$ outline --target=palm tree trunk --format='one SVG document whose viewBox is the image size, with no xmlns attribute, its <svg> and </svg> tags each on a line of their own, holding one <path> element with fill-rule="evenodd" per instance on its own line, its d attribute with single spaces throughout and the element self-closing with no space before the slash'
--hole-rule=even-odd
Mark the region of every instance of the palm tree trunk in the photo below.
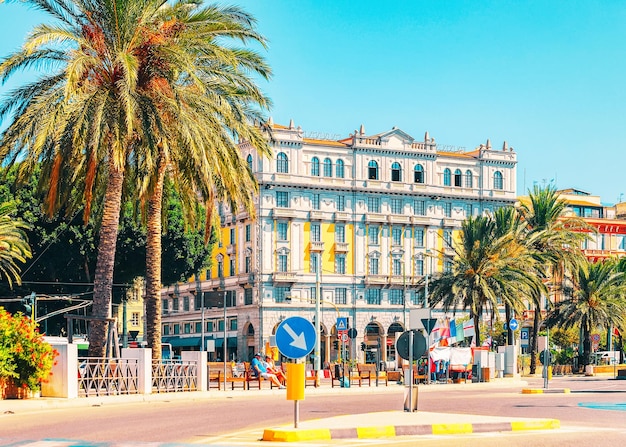
<svg viewBox="0 0 626 447">
<path fill-rule="evenodd" d="M 480 341 L 480 330 L 479 326 L 480 320 L 480 316 L 474 313 L 473 318 L 474 323 L 475 339 L 475 343 L 476 347 L 480 347 L 481 346 Z"/>
<path fill-rule="evenodd" d="M 531 332 L 530 347 L 530 374 L 536 374 L 537 361 L 538 341 L 538 335 L 540 323 L 540 306 L 535 306 L 534 318 L 533 323 L 533 327 Z"/>
<path fill-rule="evenodd" d="M 147 218 L 146 266 L 146 295 L 145 299 L 146 307 L 146 335 L 148 346 L 152 348 L 152 358 L 157 360 L 161 358 L 161 275 L 161 257 L 162 207 L 163 187 L 167 163 L 160 161 L 158 169 L 156 185 L 149 199 L 149 208 Z"/>
<path fill-rule="evenodd" d="M 510 305 L 506 303 L 505 308 L 505 312 L 507 328 L 507 345 L 512 345 L 513 343 L 513 332 L 510 327 L 510 323 L 512 316 L 512 310 Z"/>
<path fill-rule="evenodd" d="M 94 292 L 92 310 L 93 316 L 100 319 L 91 322 L 89 329 L 89 357 L 104 357 L 107 337 L 107 327 L 106 318 L 111 318 L 111 300 L 115 255 L 121 205 L 122 189 L 124 176 L 123 167 L 117 166 L 111 153 L 109 160 L 109 180 L 107 184 L 104 201 L 104 205 L 94 280 Z"/>
</svg>

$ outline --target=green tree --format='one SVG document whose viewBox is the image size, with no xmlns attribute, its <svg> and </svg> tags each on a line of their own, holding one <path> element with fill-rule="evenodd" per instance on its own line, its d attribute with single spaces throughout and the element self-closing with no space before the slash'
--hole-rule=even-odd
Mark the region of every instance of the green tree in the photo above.
<svg viewBox="0 0 626 447">
<path fill-rule="evenodd" d="M 202 130 L 203 118 L 209 115 L 208 110 L 230 105 L 223 99 L 220 86 L 228 84 L 229 78 L 249 69 L 249 60 L 263 66 L 261 58 L 252 53 L 229 64 L 235 69 L 207 71 L 215 61 L 241 55 L 242 50 L 234 49 L 227 55 L 227 49 L 216 44 L 221 25 L 216 20 L 216 6 L 197 10 L 196 2 L 183 0 L 167 3 L 160 0 L 148 0 L 87 2 L 80 0 L 31 0 L 31 4 L 55 17 L 57 24 L 36 26 L 20 50 L 4 59 L 0 67 L 0 79 L 4 80 L 23 68 L 55 68 L 32 83 L 14 90 L 0 109 L 0 118 L 11 118 L 9 126 L 3 133 L 0 142 L 0 155 L 10 164 L 22 159 L 19 179 L 26 180 L 40 159 L 43 167 L 41 188 L 48 190 L 47 205 L 50 214 L 64 204 L 84 204 L 84 220 L 88 221 L 94 200 L 103 197 L 94 285 L 93 315 L 103 320 L 92 323 L 90 330 L 90 356 L 103 356 L 107 330 L 103 319 L 111 316 L 111 297 L 117 237 L 127 171 L 131 166 L 146 173 L 136 178 L 148 179 L 148 187 L 139 186 L 139 191 L 148 191 L 149 202 L 160 204 L 159 190 L 164 173 L 170 166 L 171 148 L 200 148 L 187 154 L 180 154 L 193 168 L 182 171 L 187 174 L 192 170 L 197 177 L 176 177 L 182 185 L 198 185 L 196 197 L 211 198 L 216 173 L 240 152 L 209 151 L 215 139 Z M 239 38 L 259 40 L 248 16 L 237 8 L 231 8 L 232 19 L 240 24 Z M 248 127 L 248 133 L 239 134 L 235 125 L 231 135 L 218 135 L 224 139 L 237 135 L 255 146 L 264 141 L 258 128 Z M 232 81 L 227 91 L 236 99 L 242 86 Z M 250 107 L 237 117 L 241 122 L 257 113 Z M 147 263 L 160 265 L 160 260 L 148 255 Z M 151 290 L 160 285 L 151 277 Z M 127 191 L 137 190 L 137 185 L 127 185 Z M 196 120 L 193 130 L 184 125 Z M 183 91 L 187 94 L 183 98 L 175 95 Z M 224 133 L 232 127 L 222 126 Z M 150 302 L 150 313 L 156 303 Z"/>
<path fill-rule="evenodd" d="M 586 231 L 591 230 L 585 222 L 578 218 L 567 214 L 567 205 L 553 185 L 543 187 L 535 186 L 527 201 L 523 201 L 518 209 L 527 226 L 526 243 L 536 260 L 535 267 L 535 274 L 541 278 L 545 278 L 550 296 L 561 290 L 562 280 L 566 271 L 571 270 L 585 260 L 580 248 L 580 244 L 587 236 Z M 538 341 L 538 334 L 541 324 L 541 295 L 535 295 L 532 300 L 535 306 L 534 321 L 529 342 L 530 346 L 530 374 L 536 373 Z M 548 296 L 548 302 L 553 300 Z"/>
<path fill-rule="evenodd" d="M 535 276 L 526 274 L 532 268 L 534 260 L 524 245 L 520 244 L 514 233 L 505 231 L 501 234 L 497 227 L 497 221 L 491 216 L 480 216 L 475 218 L 471 217 L 463 221 L 460 236 L 460 243 L 454 247 L 455 252 L 451 270 L 433 282 L 430 298 L 433 305 L 441 304 L 445 311 L 461 309 L 468 310 L 474 322 L 477 346 L 481 343 L 480 324 L 484 312 L 489 312 L 492 323 L 498 316 L 497 309 L 501 302 L 515 310 L 522 310 L 523 298 L 537 292 L 542 286 Z"/>
<path fill-rule="evenodd" d="M 27 259 L 31 257 L 31 253 L 26 234 L 24 230 L 28 228 L 27 224 L 12 217 L 16 210 L 15 203 L 11 202 L 0 203 L 0 278 L 6 279 L 12 288 L 13 282 L 21 284 L 20 269 L 17 262 L 25 263 Z"/>
<path fill-rule="evenodd" d="M 599 328 L 607 329 L 613 326 L 624 327 L 626 316 L 626 289 L 625 274 L 618 269 L 614 260 L 594 263 L 584 260 L 572 274 L 573 287 L 565 289 L 566 298 L 554 304 L 548 315 L 546 322 L 548 326 L 555 326 L 565 329 L 580 327 L 583 333 L 583 365 L 590 364 L 591 344 L 591 334 L 594 329 Z"/>
</svg>

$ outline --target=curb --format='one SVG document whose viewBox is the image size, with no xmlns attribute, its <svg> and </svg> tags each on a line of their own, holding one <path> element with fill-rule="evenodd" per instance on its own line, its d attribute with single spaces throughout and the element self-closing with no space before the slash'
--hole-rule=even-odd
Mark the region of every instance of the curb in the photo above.
<svg viewBox="0 0 626 447">
<path fill-rule="evenodd" d="M 523 388 L 521 392 L 523 393 L 521 394 L 550 394 L 563 393 L 568 394 L 571 392 L 569 388 L 544 389 L 539 389 Z"/>
<path fill-rule="evenodd" d="M 380 426 L 371 426 L 351 428 L 337 428 L 333 429 L 327 428 L 304 429 L 290 428 L 264 429 L 262 441 L 288 442 L 321 441 L 339 439 L 366 439 L 399 436 L 434 435 L 469 434 L 477 433 L 556 429 L 560 428 L 560 421 L 555 419 L 539 419 L 531 421 L 493 422 L 475 423 L 460 423 L 420 425 Z"/>
</svg>

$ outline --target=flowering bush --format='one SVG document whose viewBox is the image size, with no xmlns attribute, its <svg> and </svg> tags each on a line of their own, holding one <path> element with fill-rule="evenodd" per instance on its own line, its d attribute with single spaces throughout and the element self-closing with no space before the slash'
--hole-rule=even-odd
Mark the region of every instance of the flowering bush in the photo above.
<svg viewBox="0 0 626 447">
<path fill-rule="evenodd" d="M 7 312 L 0 306 L 0 379 L 12 380 L 17 386 L 27 388 L 34 391 L 39 390 L 42 383 L 47 381 L 58 353 L 52 346 L 45 341 L 39 331 L 35 322 L 20 313 L 12 315 Z"/>
</svg>

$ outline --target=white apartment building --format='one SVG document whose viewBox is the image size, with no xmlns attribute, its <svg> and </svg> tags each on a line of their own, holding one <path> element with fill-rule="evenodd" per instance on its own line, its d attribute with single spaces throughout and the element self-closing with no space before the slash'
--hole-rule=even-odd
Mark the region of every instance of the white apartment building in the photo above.
<svg viewBox="0 0 626 447">
<path fill-rule="evenodd" d="M 272 159 L 261 159 L 250 145 L 242 144 L 241 148 L 260 186 L 254 221 L 246 214 L 221 207 L 221 242 L 213 252 L 213 267 L 187 283 L 181 283 L 163 290 L 163 340 L 185 349 L 199 349 L 202 338 L 212 340 L 220 354 L 213 354 L 213 358 L 221 358 L 225 339 L 229 359 L 248 360 L 255 351 L 266 350 L 279 323 L 290 316 L 298 315 L 314 321 L 317 293 L 321 301 L 321 361 L 329 362 L 346 353 L 352 358 L 372 360 L 371 353 L 380 347 L 380 359 L 393 360 L 395 336 L 408 328 L 410 309 L 427 306 L 427 279 L 450 267 L 455 234 L 464 218 L 514 204 L 516 200 L 516 153 L 504 143 L 500 149 L 493 149 L 489 141 L 471 150 L 438 145 L 428 134 L 420 141 L 398 128 L 375 134 L 366 134 L 364 127 L 344 138 L 308 134 L 292 122 L 287 126 L 275 124 L 270 119 L 268 137 L 273 149 Z M 347 317 L 351 328 L 356 329 L 356 338 L 337 337 L 336 324 L 338 317 Z M 202 313 L 200 302 L 211 303 L 222 292 L 225 299 Z"/>
</svg>

